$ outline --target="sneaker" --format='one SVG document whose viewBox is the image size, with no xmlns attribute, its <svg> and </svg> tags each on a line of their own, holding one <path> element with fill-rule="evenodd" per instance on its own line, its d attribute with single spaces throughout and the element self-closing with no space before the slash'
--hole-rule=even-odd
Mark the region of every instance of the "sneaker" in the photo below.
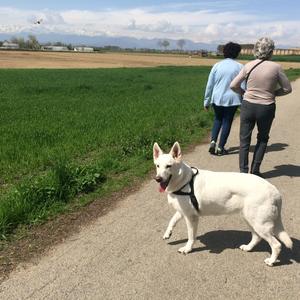
<svg viewBox="0 0 300 300">
<path fill-rule="evenodd" d="M 216 155 L 221 156 L 229 154 L 228 153 L 228 152 L 224 147 L 223 149 L 218 147 L 216 151 Z"/>
<path fill-rule="evenodd" d="M 210 154 L 215 154 L 216 149 L 216 145 L 215 141 L 211 141 L 210 145 L 209 150 L 208 150 Z"/>
</svg>

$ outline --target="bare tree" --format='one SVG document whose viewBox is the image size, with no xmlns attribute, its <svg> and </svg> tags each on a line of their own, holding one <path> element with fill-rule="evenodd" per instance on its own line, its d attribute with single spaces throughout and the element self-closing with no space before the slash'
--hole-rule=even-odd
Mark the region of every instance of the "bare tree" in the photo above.
<svg viewBox="0 0 300 300">
<path fill-rule="evenodd" d="M 13 36 L 10 40 L 11 43 L 14 43 L 19 45 L 19 48 L 23 49 L 26 48 L 26 43 L 23 37 L 18 37 L 20 38 L 14 37 Z"/>
<path fill-rule="evenodd" d="M 163 40 L 162 43 L 163 48 L 164 46 L 164 50 L 165 50 L 169 47 L 170 43 L 168 40 Z"/>
<path fill-rule="evenodd" d="M 34 35 L 29 35 L 28 38 L 28 40 L 26 40 L 22 37 L 13 37 L 9 40 L 13 43 L 14 43 L 18 44 L 20 49 L 29 49 L 36 50 L 40 49 L 40 45 L 37 39 Z"/>
<path fill-rule="evenodd" d="M 41 48 L 39 43 L 37 39 L 34 35 L 29 35 L 28 38 L 27 44 L 29 49 L 37 50 Z"/>
<path fill-rule="evenodd" d="M 162 40 L 159 40 L 157 43 L 159 48 L 161 49 L 163 47 L 162 42 L 163 44 Z"/>
<path fill-rule="evenodd" d="M 186 43 L 187 42 L 183 39 L 181 39 L 177 41 L 177 45 L 182 52 L 184 46 Z"/>
<path fill-rule="evenodd" d="M 217 51 L 219 55 L 222 55 L 223 53 L 224 45 L 223 44 L 219 44 L 217 48 Z"/>
</svg>

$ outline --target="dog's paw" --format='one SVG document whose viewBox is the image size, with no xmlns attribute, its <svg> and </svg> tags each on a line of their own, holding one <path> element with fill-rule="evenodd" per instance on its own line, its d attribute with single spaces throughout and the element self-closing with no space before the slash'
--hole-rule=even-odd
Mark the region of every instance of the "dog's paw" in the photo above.
<svg viewBox="0 0 300 300">
<path fill-rule="evenodd" d="M 190 247 L 185 246 L 178 249 L 178 251 L 179 253 L 186 254 L 190 253 L 192 250 L 192 248 Z"/>
<path fill-rule="evenodd" d="M 172 233 L 171 229 L 169 232 L 168 230 L 164 233 L 163 238 L 164 240 L 169 239 L 171 237 Z"/>
<path fill-rule="evenodd" d="M 272 258 L 267 258 L 263 261 L 269 266 L 272 267 L 274 262 L 270 259 Z"/>
<path fill-rule="evenodd" d="M 239 248 L 244 251 L 248 251 L 247 252 L 251 250 L 251 246 L 250 248 L 249 245 L 246 245 L 244 244 L 239 247 Z"/>
</svg>

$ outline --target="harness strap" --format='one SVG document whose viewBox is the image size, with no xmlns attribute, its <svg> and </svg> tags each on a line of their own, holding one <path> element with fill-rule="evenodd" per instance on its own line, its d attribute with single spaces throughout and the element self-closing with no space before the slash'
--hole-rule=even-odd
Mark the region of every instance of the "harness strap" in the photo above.
<svg viewBox="0 0 300 300">
<path fill-rule="evenodd" d="M 190 196 L 191 202 L 194 207 L 198 213 L 199 211 L 199 205 L 196 197 L 194 193 L 194 186 L 193 181 L 194 183 L 194 178 L 199 172 L 197 168 L 192 167 L 192 169 L 196 170 L 196 173 L 193 172 L 193 174 L 191 180 L 183 186 L 178 190 L 174 192 L 172 192 L 173 194 L 178 195 L 186 196 Z M 182 189 L 189 184 L 190 186 L 190 192 L 183 192 Z"/>
</svg>

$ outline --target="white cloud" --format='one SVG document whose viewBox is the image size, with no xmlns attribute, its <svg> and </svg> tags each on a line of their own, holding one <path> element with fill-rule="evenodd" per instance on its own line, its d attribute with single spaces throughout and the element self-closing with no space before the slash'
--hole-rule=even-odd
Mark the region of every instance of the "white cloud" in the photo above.
<svg viewBox="0 0 300 300">
<path fill-rule="evenodd" d="M 71 10 L 59 11 L 43 10 L 39 11 L 29 10 L 22 10 L 6 7 L 0 7 L 0 32 L 5 33 L 32 32 L 37 33 L 50 32 L 54 32 L 74 34 L 80 34 L 92 36 L 104 34 L 114 36 L 127 36 L 139 38 L 155 38 L 190 39 L 197 42 L 225 42 L 229 40 L 244 43 L 254 42 L 260 36 L 269 36 L 275 39 L 276 43 L 300 46 L 300 21 L 296 20 L 279 21 L 267 19 L 262 20 L 259 16 L 242 12 L 230 11 L 223 12 L 215 10 L 201 10 L 199 5 L 194 11 L 184 10 L 185 6 L 179 11 L 177 5 L 175 10 L 165 6 L 163 10 L 159 10 L 159 7 L 113 10 L 94 11 L 84 10 Z M 34 20 L 43 18 L 42 24 L 38 26 L 34 24 Z"/>
</svg>

